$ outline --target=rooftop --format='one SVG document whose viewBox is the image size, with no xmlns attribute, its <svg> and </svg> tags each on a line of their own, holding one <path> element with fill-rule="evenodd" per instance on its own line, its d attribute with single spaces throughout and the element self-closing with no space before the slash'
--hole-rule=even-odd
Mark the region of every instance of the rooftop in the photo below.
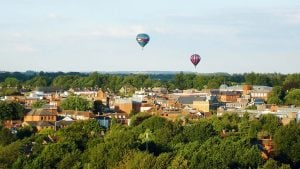
<svg viewBox="0 0 300 169">
<path fill-rule="evenodd" d="M 55 114 L 51 112 L 44 109 L 35 109 L 31 110 L 31 111 L 27 113 L 27 115 L 34 116 L 51 116 L 55 115 Z"/>
</svg>

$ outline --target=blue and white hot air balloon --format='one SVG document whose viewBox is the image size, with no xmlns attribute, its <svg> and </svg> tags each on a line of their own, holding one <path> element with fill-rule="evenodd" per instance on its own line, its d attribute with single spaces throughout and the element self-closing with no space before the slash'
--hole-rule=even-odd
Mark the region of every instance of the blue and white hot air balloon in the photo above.
<svg viewBox="0 0 300 169">
<path fill-rule="evenodd" d="M 144 33 L 141 33 L 136 36 L 136 40 L 138 43 L 142 48 L 143 49 L 148 43 L 150 39 L 149 35 Z"/>
</svg>

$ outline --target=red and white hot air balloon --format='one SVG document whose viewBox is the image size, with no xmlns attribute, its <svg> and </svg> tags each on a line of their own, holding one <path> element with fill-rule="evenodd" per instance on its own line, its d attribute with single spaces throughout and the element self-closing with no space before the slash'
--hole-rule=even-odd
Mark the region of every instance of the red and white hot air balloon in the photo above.
<svg viewBox="0 0 300 169">
<path fill-rule="evenodd" d="M 196 67 L 201 60 L 201 59 L 200 55 L 196 54 L 192 54 L 194 55 L 191 55 L 190 60 L 195 67 L 196 70 Z"/>
</svg>

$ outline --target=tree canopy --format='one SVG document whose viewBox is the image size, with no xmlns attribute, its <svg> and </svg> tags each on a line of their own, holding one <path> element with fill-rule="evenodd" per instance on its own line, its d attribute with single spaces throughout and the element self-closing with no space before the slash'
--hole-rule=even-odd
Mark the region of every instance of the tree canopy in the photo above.
<svg viewBox="0 0 300 169">
<path fill-rule="evenodd" d="M 0 149 L 0 167 L 5 168 L 122 168 L 163 168 L 167 169 L 178 168 L 270 168 L 299 168 L 300 161 L 299 146 L 300 135 L 299 130 L 299 124 L 293 123 L 287 126 L 277 125 L 276 120 L 273 116 L 269 116 L 263 117 L 259 120 L 252 120 L 247 117 L 239 117 L 235 115 L 227 115 L 198 121 L 190 121 L 184 127 L 180 121 L 172 122 L 158 116 L 154 116 L 140 119 L 134 126 L 122 126 L 118 124 L 114 124 L 106 132 L 104 136 L 100 132 L 106 131 L 100 127 L 99 123 L 95 120 L 77 122 L 65 128 L 55 131 L 46 129 L 34 135 L 28 135 L 21 138 L 17 138 L 7 130 L 2 130 L 0 133 L 1 140 Z M 274 153 L 269 160 L 264 160 L 261 155 L 261 146 L 257 137 L 259 132 L 266 130 L 273 134 L 275 149 Z M 224 136 L 222 129 L 227 131 Z M 249 138 L 249 132 L 254 134 Z"/>
<path fill-rule="evenodd" d="M 64 110 L 74 110 L 83 111 L 87 111 L 92 109 L 92 103 L 86 99 L 78 96 L 71 96 L 62 101 L 61 106 Z"/>
</svg>

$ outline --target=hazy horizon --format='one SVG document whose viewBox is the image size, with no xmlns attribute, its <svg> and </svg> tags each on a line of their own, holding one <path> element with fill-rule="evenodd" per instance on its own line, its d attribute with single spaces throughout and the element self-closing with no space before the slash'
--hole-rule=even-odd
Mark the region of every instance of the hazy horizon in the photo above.
<svg viewBox="0 0 300 169">
<path fill-rule="evenodd" d="M 192 74 L 194 73 L 199 74 L 231 74 L 229 75 L 238 74 L 256 73 L 263 74 L 277 74 L 275 73 L 282 74 L 291 74 L 300 73 L 300 72 L 292 72 L 288 73 L 276 72 L 258 72 L 254 71 L 246 72 L 232 72 L 234 73 L 226 72 L 204 72 L 186 71 L 171 71 L 173 70 L 167 71 L 169 70 L 163 71 L 155 71 L 157 70 L 152 71 L 148 70 L 150 71 L 144 70 L 146 71 L 138 71 L 130 70 L 124 71 L 120 70 L 112 71 L 92 71 L 94 70 L 88 71 L 42 71 L 44 70 L 36 71 L 32 70 L 20 71 L 10 71 L 0 70 L 0 73 L 8 72 L 11 73 L 17 73 L 15 72 L 24 73 L 38 73 L 42 72 L 47 73 L 60 73 L 58 72 L 67 73 L 77 73 L 88 74 L 96 72 L 98 73 L 109 74 L 177 74 L 183 72 L 183 73 Z"/>
</svg>

